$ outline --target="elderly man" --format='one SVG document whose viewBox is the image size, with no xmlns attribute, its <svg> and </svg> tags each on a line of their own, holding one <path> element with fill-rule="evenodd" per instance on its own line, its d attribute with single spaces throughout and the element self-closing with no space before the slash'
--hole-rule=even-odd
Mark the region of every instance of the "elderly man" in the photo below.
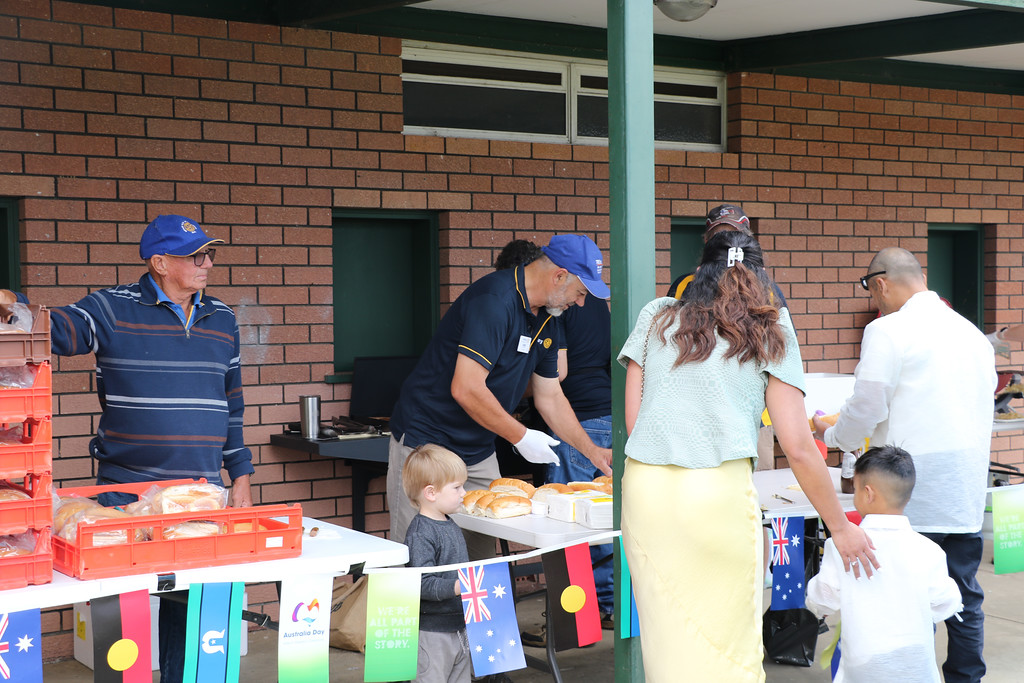
<svg viewBox="0 0 1024 683">
<path fill-rule="evenodd" d="M 403 493 L 400 470 L 412 449 L 427 442 L 445 446 L 466 461 L 470 476 L 465 488 L 485 488 L 500 475 L 495 454 L 495 434 L 514 444 L 523 457 L 534 464 L 558 461 L 550 446 L 559 443 L 542 432 L 526 428 L 509 414 L 524 394 L 528 382 L 532 389 L 535 406 L 554 433 L 577 448 L 601 471 L 611 474 L 611 449 L 597 447 L 582 428 L 560 388 L 557 370 L 558 332 L 552 319 L 574 304 L 582 304 L 587 292 L 605 300 L 611 294 L 601 278 L 602 257 L 599 248 L 586 236 L 572 234 L 554 236 L 541 257 L 527 265 L 493 272 L 475 282 L 455 300 L 404 386 L 392 415 L 387 490 L 392 539 L 401 543 L 415 511 Z M 477 559 L 494 555 L 494 539 L 466 534 L 470 558 Z"/>
<path fill-rule="evenodd" d="M 89 450 L 97 460 L 97 484 L 127 483 L 201 477 L 220 484 L 222 467 L 233 481 L 229 499 L 234 507 L 251 506 L 250 476 L 254 471 L 242 434 L 244 407 L 240 368 L 239 331 L 234 313 L 226 304 L 203 293 L 216 251 L 210 246 L 224 241 L 208 237 L 198 223 L 180 215 L 159 215 L 147 226 L 138 247 L 148 270 L 137 283 L 96 291 L 71 306 L 51 308 L 51 344 L 54 355 L 96 354 L 96 379 L 102 414 Z M 181 681 L 183 673 L 186 609 L 182 603 L 163 600 L 160 613 L 160 664 L 162 681 Z M 109 493 L 100 496 L 103 505 L 121 505 L 137 498 L 131 494 Z M 7 290 L 0 290 L 0 304 L 26 299 Z"/>
<path fill-rule="evenodd" d="M 929 291 L 919 263 L 913 254 L 901 248 L 885 248 L 875 256 L 860 283 L 870 294 L 882 316 L 868 324 L 864 332 L 853 397 L 844 404 L 834 428 L 814 417 L 817 434 L 828 446 L 849 452 L 862 447 L 867 436 L 873 446 L 895 444 L 912 454 L 918 479 L 905 513 L 914 529 L 938 543 L 946 553 L 949 573 L 958 585 L 964 601 L 963 622 L 955 618 L 947 619 L 948 647 L 943 672 L 946 683 L 977 682 L 984 676 L 982 590 L 975 578 L 984 546 L 980 532 L 984 513 L 996 379 L 993 347 L 977 328 L 942 302 L 935 292 Z"/>
</svg>

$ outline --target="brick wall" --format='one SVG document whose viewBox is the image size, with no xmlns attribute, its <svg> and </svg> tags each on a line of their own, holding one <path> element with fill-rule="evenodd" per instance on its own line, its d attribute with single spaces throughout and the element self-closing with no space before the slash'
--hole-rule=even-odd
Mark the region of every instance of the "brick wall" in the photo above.
<svg viewBox="0 0 1024 683">
<path fill-rule="evenodd" d="M 608 247 L 608 163 L 604 147 L 402 136 L 400 41 L 394 39 L 228 22 L 42 0 L 0 3 L 0 196 L 21 197 L 22 281 L 33 302 L 68 305 L 92 290 L 140 277 L 136 243 L 146 223 L 157 213 L 184 213 L 230 243 L 219 251 L 209 291 L 236 308 L 242 332 L 247 440 L 255 456 L 254 492 L 258 503 L 302 502 L 307 515 L 350 524 L 351 472 L 345 464 L 268 446 L 269 435 L 297 418 L 296 397 L 319 392 L 326 415 L 345 414 L 348 386 L 322 383 L 332 369 L 331 211 L 335 208 L 419 209 L 439 213 L 443 307 L 486 271 L 500 247 L 514 237 L 544 241 L 555 232 L 582 231 Z M 808 372 L 852 372 L 862 329 L 873 315 L 856 281 L 877 249 L 900 244 L 924 257 L 929 222 L 983 223 L 986 237 L 986 328 L 1023 322 L 1024 98 L 1019 97 L 735 73 L 729 79 L 729 152 L 658 151 L 656 158 L 659 291 L 669 283 L 669 217 L 700 216 L 721 200 L 742 204 L 752 217 L 795 316 Z M 91 357 L 61 358 L 55 378 L 55 475 L 65 483 L 88 482 L 95 472 L 86 450 L 98 418 Z M 387 528 L 382 479 L 376 479 L 367 500 L 367 529 L 380 533 Z M 48 629 L 66 634 L 50 640 L 48 654 L 70 651 L 66 611 L 47 613 Z M 1021 464 L 1024 435 L 995 438 L 1001 460 Z M 1021 351 L 1005 364 L 1024 362 Z"/>
</svg>

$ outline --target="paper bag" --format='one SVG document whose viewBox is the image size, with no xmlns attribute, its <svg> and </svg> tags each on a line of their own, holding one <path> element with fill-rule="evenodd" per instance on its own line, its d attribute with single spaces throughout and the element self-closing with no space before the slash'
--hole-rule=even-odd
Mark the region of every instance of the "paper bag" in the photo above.
<svg viewBox="0 0 1024 683">
<path fill-rule="evenodd" d="M 367 575 L 363 575 L 358 580 L 351 584 L 337 581 L 333 590 L 330 625 L 330 635 L 329 642 L 331 647 L 365 653 L 366 641 Z"/>
</svg>

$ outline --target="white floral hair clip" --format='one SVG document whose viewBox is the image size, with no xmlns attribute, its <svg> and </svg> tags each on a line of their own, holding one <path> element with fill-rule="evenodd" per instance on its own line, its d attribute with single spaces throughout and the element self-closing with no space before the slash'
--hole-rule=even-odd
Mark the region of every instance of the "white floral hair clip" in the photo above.
<svg viewBox="0 0 1024 683">
<path fill-rule="evenodd" d="M 744 253 L 742 248 L 738 247 L 729 247 L 727 258 L 727 267 L 733 267 L 737 261 L 743 262 L 744 258 Z"/>
</svg>

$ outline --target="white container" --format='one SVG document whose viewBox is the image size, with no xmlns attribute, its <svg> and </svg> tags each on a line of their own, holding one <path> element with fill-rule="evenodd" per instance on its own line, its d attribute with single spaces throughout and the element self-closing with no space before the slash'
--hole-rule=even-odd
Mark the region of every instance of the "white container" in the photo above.
<svg viewBox="0 0 1024 683">
<path fill-rule="evenodd" d="M 598 497 L 582 499 L 576 503 L 576 522 L 591 529 L 611 529 L 613 525 L 613 498 L 609 496 Z"/>
<path fill-rule="evenodd" d="M 561 521 L 568 522 L 577 522 L 577 513 L 576 504 L 583 499 L 604 496 L 605 494 L 595 491 L 588 491 L 559 494 L 553 494 L 549 496 L 547 500 L 548 508 L 548 517 Z"/>
<path fill-rule="evenodd" d="M 546 502 L 537 501 L 533 500 L 535 501 L 531 501 L 531 514 L 541 516 L 546 516 L 548 512 L 548 506 Z"/>
</svg>

